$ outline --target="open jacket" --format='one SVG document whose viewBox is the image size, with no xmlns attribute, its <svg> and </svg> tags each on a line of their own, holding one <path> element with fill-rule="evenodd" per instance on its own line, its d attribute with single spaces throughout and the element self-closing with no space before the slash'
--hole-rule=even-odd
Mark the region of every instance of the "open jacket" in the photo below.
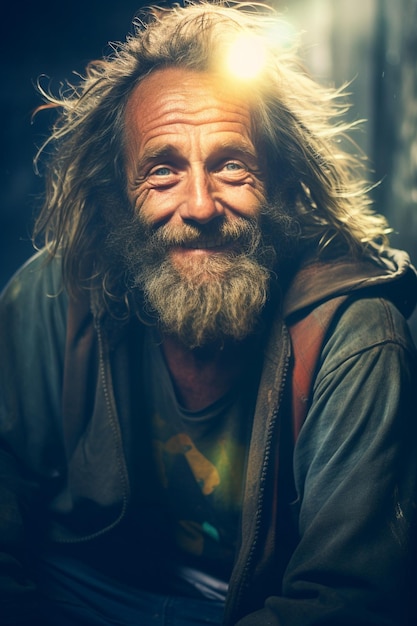
<svg viewBox="0 0 417 626">
<path fill-rule="evenodd" d="M 272 312 L 248 455 L 239 546 L 226 600 L 225 624 L 244 626 L 385 626 L 397 626 L 412 623 L 410 594 L 414 573 L 415 516 L 417 485 L 417 368 L 415 351 L 405 320 L 416 304 L 417 277 L 405 253 L 390 250 L 377 260 L 358 263 L 344 258 L 330 263 L 310 262 L 297 273 L 286 293 L 280 309 Z M 136 357 L 144 331 L 137 320 L 118 322 L 108 316 L 92 290 L 91 297 L 70 301 L 63 287 L 58 259 L 45 264 L 45 254 L 39 253 L 13 278 L 2 295 L 0 310 L 0 547 L 0 615 L 4 624 L 35 623 L 36 589 L 25 571 L 25 539 L 35 540 L 38 527 L 45 542 L 83 542 L 106 533 L 123 519 L 138 488 L 138 474 L 130 470 L 135 457 L 141 454 L 140 445 L 132 449 L 131 416 L 140 421 L 140 365 Z M 318 361 L 309 411 L 297 440 L 293 443 L 291 417 L 291 377 L 293 357 L 288 327 L 303 315 L 320 315 L 320 304 L 343 293 L 349 296 L 332 320 Z"/>
</svg>

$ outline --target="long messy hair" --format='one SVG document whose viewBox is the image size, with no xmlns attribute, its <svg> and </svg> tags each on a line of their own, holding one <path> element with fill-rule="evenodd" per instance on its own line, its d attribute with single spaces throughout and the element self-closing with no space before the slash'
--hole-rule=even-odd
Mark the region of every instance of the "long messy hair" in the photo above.
<svg viewBox="0 0 417 626">
<path fill-rule="evenodd" d="M 126 197 L 124 167 L 125 108 L 132 91 L 150 73 L 166 67 L 178 67 L 199 72 L 221 72 L 224 50 L 232 39 L 240 34 L 256 35 L 266 42 L 267 60 L 263 71 L 250 88 L 256 95 L 251 99 L 255 141 L 267 167 L 267 189 L 272 198 L 275 193 L 298 217 L 301 230 L 301 241 L 310 242 L 322 254 L 338 246 L 356 255 L 366 254 L 377 245 L 385 245 L 388 229 L 385 219 L 372 210 L 363 162 L 341 147 L 352 126 L 344 121 L 345 108 L 340 90 L 321 86 L 311 79 L 301 66 L 295 50 L 276 35 L 280 18 L 269 6 L 227 2 L 191 3 L 166 8 L 150 7 L 135 20 L 132 32 L 123 43 L 113 44 L 110 55 L 87 65 L 85 76 L 74 86 L 68 83 L 57 96 L 41 89 L 46 104 L 38 108 L 56 108 L 60 113 L 49 137 L 38 154 L 47 156 L 45 200 L 34 230 L 35 243 L 40 238 L 52 257 L 58 254 L 62 257 L 64 278 L 68 289 L 75 292 L 93 273 L 100 279 L 103 290 L 111 296 L 128 290 L 121 287 L 122 271 L 106 252 L 106 237 L 118 220 L 125 220 L 133 210 Z"/>
</svg>

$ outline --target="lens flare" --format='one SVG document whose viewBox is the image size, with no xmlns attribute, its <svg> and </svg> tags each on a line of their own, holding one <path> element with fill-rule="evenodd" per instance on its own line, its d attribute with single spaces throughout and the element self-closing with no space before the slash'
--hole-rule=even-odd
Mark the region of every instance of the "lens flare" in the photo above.
<svg viewBox="0 0 417 626">
<path fill-rule="evenodd" d="M 226 62 L 227 71 L 235 77 L 242 80 L 255 78 L 262 70 L 266 61 L 266 50 L 264 42 L 259 37 L 248 35 L 237 38 L 231 45 L 228 51 Z"/>
</svg>

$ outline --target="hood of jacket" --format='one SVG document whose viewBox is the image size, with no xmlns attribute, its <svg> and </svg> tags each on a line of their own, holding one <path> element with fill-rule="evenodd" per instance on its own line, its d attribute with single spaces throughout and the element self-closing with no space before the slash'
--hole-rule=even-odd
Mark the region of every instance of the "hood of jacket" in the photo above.
<svg viewBox="0 0 417 626">
<path fill-rule="evenodd" d="M 375 296 L 380 295 L 392 301 L 407 319 L 412 314 L 417 302 L 417 272 L 411 263 L 409 255 L 404 251 L 388 248 L 378 255 L 366 259 L 354 260 L 350 257 L 340 257 L 331 261 L 311 258 L 306 261 L 295 275 L 285 294 L 283 302 L 283 313 L 284 319 L 289 320 L 299 316 L 328 299 L 342 295 L 349 295 L 359 291 L 364 295 Z"/>
</svg>

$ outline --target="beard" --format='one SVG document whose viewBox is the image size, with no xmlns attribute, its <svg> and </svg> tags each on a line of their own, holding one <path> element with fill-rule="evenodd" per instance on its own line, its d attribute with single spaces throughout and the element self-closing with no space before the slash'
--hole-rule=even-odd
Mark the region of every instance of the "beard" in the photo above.
<svg viewBox="0 0 417 626">
<path fill-rule="evenodd" d="M 127 270 L 130 298 L 139 317 L 149 323 L 156 323 L 161 332 L 176 336 L 186 347 L 192 349 L 224 344 L 228 340 L 240 341 L 252 334 L 257 328 L 270 293 L 271 275 L 276 271 L 279 258 L 286 255 L 297 231 L 293 218 L 273 206 L 262 207 L 259 218 L 251 219 L 236 217 L 231 220 L 220 217 L 206 224 L 163 225 L 154 229 L 136 216 L 129 222 L 119 226 L 110 239 L 110 245 L 120 255 Z M 175 262 L 175 251 L 179 248 L 207 248 L 215 246 L 217 250 L 210 253 L 182 256 L 181 263 Z"/>
</svg>

